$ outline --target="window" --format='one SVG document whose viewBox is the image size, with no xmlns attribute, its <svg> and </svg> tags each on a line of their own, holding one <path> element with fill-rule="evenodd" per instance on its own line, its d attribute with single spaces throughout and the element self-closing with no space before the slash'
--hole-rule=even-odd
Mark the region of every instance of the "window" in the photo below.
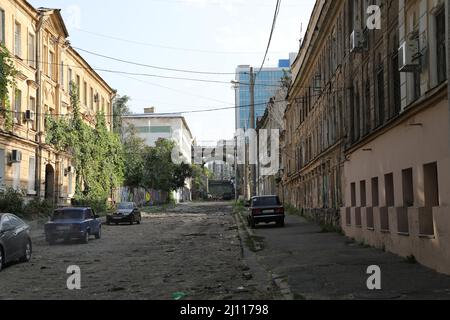
<svg viewBox="0 0 450 320">
<path fill-rule="evenodd" d="M 92 87 L 90 89 L 90 109 L 93 110 L 94 108 L 94 91 Z"/>
<path fill-rule="evenodd" d="M 87 90 L 88 90 L 87 87 L 87 82 L 85 81 L 83 85 L 83 100 L 84 106 L 87 106 L 88 105 L 87 98 L 88 93 Z"/>
<path fill-rule="evenodd" d="M 384 77 L 384 70 L 382 65 L 380 65 L 377 72 L 377 99 L 376 120 L 376 124 L 377 126 L 381 126 L 384 122 L 385 118 L 385 97 L 384 84 L 385 86 Z"/>
<path fill-rule="evenodd" d="M 79 75 L 77 75 L 76 78 L 76 86 L 77 92 L 76 90 L 78 98 L 80 97 L 81 84 L 81 80 Z"/>
<path fill-rule="evenodd" d="M 402 176 L 403 198 L 403 203 L 404 207 L 412 207 L 414 204 L 414 199 L 413 178 L 413 170 L 414 169 L 410 168 L 402 171 Z"/>
<path fill-rule="evenodd" d="M 34 97 L 30 97 L 29 102 L 29 110 L 33 112 L 34 114 L 36 111 L 36 99 Z M 33 121 L 32 124 L 32 129 L 35 129 L 35 121 Z"/>
<path fill-rule="evenodd" d="M 4 10 L 0 9 L 0 43 L 5 43 L 5 14 Z"/>
<path fill-rule="evenodd" d="M 55 56 L 54 52 L 50 51 L 49 50 L 48 61 L 48 75 L 50 79 L 54 80 L 55 76 Z"/>
<path fill-rule="evenodd" d="M 378 178 L 376 177 L 374 178 L 372 178 L 371 186 L 372 188 L 371 193 L 372 191 L 372 207 L 378 207 L 379 205 L 379 185 Z"/>
<path fill-rule="evenodd" d="M 35 171 L 36 165 L 35 159 L 34 157 L 30 157 L 29 160 L 29 166 L 28 185 L 28 194 L 33 195 L 36 193 L 35 190 L 35 179 L 36 169 Z"/>
<path fill-rule="evenodd" d="M 68 71 L 68 75 L 67 88 L 68 90 L 66 91 L 70 92 L 71 88 L 71 86 L 73 83 L 73 73 L 72 69 L 69 68 Z"/>
<path fill-rule="evenodd" d="M 438 82 L 441 83 L 447 80 L 447 74 L 446 51 L 446 31 L 445 24 L 446 26 L 445 15 L 445 10 L 441 10 L 435 17 L 436 21 L 436 32 L 437 50 Z"/>
<path fill-rule="evenodd" d="M 14 108 L 14 118 L 16 123 L 19 123 L 21 111 L 22 101 L 22 93 L 20 90 L 16 89 L 15 91 Z"/>
<path fill-rule="evenodd" d="M 395 198 L 394 187 L 393 174 L 391 173 L 385 175 L 385 187 L 386 203 L 386 207 L 394 207 L 395 205 Z"/>
<path fill-rule="evenodd" d="M 360 197 L 361 207 L 365 207 L 367 206 L 366 193 L 366 183 L 365 181 L 361 181 L 360 184 Z"/>
<path fill-rule="evenodd" d="M 439 196 L 438 172 L 438 168 L 436 162 L 424 165 L 424 185 L 425 203 L 425 207 L 431 208 L 436 207 L 440 205 Z"/>
<path fill-rule="evenodd" d="M 71 172 L 69 172 L 68 177 L 68 195 L 71 196 L 73 195 L 73 173 Z"/>
<path fill-rule="evenodd" d="M 19 190 L 20 188 L 20 182 L 21 168 L 20 163 L 14 163 L 12 164 L 13 174 L 13 182 L 12 186 L 14 190 Z"/>
<path fill-rule="evenodd" d="M 353 183 L 351 185 L 351 207 L 356 207 L 356 185 L 357 184 Z"/>
<path fill-rule="evenodd" d="M 16 56 L 21 57 L 22 52 L 21 51 L 21 25 L 17 22 L 15 22 L 14 35 L 14 53 Z"/>
<path fill-rule="evenodd" d="M 28 65 L 34 68 L 36 67 L 35 50 L 35 37 L 34 35 L 30 33 L 28 36 Z"/>
<path fill-rule="evenodd" d="M 64 80 L 65 82 L 64 75 L 64 62 L 61 62 L 60 67 L 60 84 L 63 91 L 64 89 Z"/>
</svg>

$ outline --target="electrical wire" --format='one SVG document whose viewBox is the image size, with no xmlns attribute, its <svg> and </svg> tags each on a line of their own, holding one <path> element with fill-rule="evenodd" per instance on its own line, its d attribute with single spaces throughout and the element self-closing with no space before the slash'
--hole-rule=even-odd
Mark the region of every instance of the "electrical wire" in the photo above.
<svg viewBox="0 0 450 320">
<path fill-rule="evenodd" d="M 149 43 L 132 40 L 117 37 L 98 33 L 78 28 L 74 29 L 87 34 L 95 35 L 95 36 L 113 40 L 144 46 L 153 47 L 163 49 L 178 51 L 194 52 L 201 53 L 209 54 L 226 55 L 231 54 L 235 55 L 239 54 L 244 55 L 257 55 L 262 53 L 260 52 L 250 52 L 228 51 L 220 51 L 206 50 L 187 48 L 167 46 Z M 276 53 L 281 53 L 280 51 Z"/>
<path fill-rule="evenodd" d="M 257 74 L 259 74 L 263 68 L 269 51 L 273 35 L 275 29 L 276 23 L 280 9 L 281 5 L 281 0 L 277 0 L 277 2 L 276 6 L 273 20 L 270 34 L 267 46 L 263 60 L 260 68 Z"/>
<path fill-rule="evenodd" d="M 159 70 L 172 71 L 176 72 L 196 74 L 213 75 L 235 75 L 235 73 L 216 72 L 196 71 L 192 70 L 180 69 L 164 67 L 157 66 L 140 63 L 128 60 L 121 59 L 94 52 L 77 47 L 72 47 L 76 50 L 80 51 L 96 56 L 115 61 L 133 65 L 150 68 Z"/>
</svg>

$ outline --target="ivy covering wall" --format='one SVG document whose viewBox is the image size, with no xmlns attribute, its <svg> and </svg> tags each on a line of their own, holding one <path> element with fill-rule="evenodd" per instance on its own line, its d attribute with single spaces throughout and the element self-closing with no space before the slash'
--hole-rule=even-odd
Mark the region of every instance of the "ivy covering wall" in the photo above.
<svg viewBox="0 0 450 320">
<path fill-rule="evenodd" d="M 105 202 L 112 190 L 122 184 L 124 176 L 124 161 L 122 144 L 118 135 L 108 130 L 104 114 L 99 112 L 96 116 L 96 123 L 94 128 L 83 120 L 80 110 L 79 97 L 78 98 L 76 87 L 72 84 L 71 91 L 71 103 L 73 110 L 73 114 L 65 117 L 55 117 L 51 115 L 46 115 L 46 142 L 51 145 L 58 151 L 62 152 L 67 152 L 73 156 L 73 161 L 76 174 L 76 186 L 75 201 L 83 203 L 92 201 L 97 202 Z"/>
</svg>

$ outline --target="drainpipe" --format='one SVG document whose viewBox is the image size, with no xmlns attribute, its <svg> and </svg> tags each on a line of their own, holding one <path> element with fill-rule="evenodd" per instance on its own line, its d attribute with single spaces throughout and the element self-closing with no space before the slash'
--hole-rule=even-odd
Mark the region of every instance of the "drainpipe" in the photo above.
<svg viewBox="0 0 450 320">
<path fill-rule="evenodd" d="M 42 36 L 41 31 L 43 24 L 45 20 L 45 13 L 39 11 L 39 19 L 36 31 L 36 82 L 38 86 L 36 100 L 36 117 L 37 121 L 36 128 L 37 133 L 36 137 L 36 141 L 38 145 L 36 149 L 36 172 L 35 185 L 36 193 L 37 197 L 41 197 L 41 186 L 42 164 L 42 147 L 41 145 L 42 141 L 41 132 L 42 100 L 42 91 L 41 87 L 42 73 L 41 63 L 42 59 L 42 50 L 41 46 Z"/>
</svg>

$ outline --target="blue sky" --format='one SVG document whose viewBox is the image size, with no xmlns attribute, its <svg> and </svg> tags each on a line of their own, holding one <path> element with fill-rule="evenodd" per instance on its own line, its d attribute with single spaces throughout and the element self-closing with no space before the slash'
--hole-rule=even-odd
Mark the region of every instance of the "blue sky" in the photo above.
<svg viewBox="0 0 450 320">
<path fill-rule="evenodd" d="M 112 0 L 30 0 L 35 7 L 60 8 L 69 30 L 72 46 L 126 60 L 163 67 L 223 73 L 233 73 L 237 65 L 248 64 L 260 66 L 270 31 L 276 0 L 130 0 L 126 1 Z M 218 107 L 234 106 L 234 92 L 230 83 L 217 84 L 134 76 L 128 76 L 99 72 L 118 93 L 132 97 L 131 106 L 133 112 L 142 112 L 144 107 L 155 106 L 157 112 L 176 112 Z M 301 24 L 304 34 L 315 0 L 283 0 L 266 66 L 276 66 L 278 59 L 288 58 L 289 52 L 298 52 Z M 207 113 L 186 114 L 186 119 L 197 140 L 205 143 L 232 138 L 234 131 L 234 109 Z M 180 77 L 187 77 L 231 82 L 233 75 L 196 75 L 157 70 L 115 62 L 80 52 L 87 61 L 95 68 Z M 126 42 L 99 36 L 92 33 L 130 40 Z M 147 44 L 143 46 L 132 41 Z"/>
</svg>

